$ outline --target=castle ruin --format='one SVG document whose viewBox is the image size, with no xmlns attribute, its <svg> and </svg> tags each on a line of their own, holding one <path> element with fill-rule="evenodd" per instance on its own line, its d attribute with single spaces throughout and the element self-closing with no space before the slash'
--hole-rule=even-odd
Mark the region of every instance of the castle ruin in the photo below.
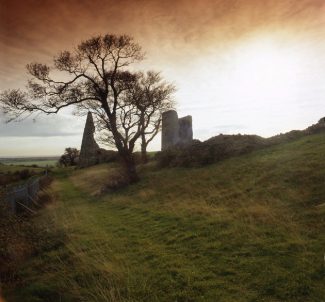
<svg viewBox="0 0 325 302">
<path fill-rule="evenodd" d="M 192 120 L 192 116 L 186 116 L 178 119 L 178 113 L 174 110 L 170 110 L 163 113 L 162 116 L 162 151 L 167 149 L 176 145 L 184 145 L 190 143 L 193 139 Z"/>
<path fill-rule="evenodd" d="M 117 160 L 117 152 L 112 150 L 107 150 L 99 147 L 94 137 L 95 130 L 95 126 L 93 120 L 91 112 L 88 112 L 87 118 L 84 130 L 82 142 L 80 152 L 78 164 L 81 168 L 87 167 L 101 163 L 114 161 Z"/>
<path fill-rule="evenodd" d="M 192 117 L 190 116 L 179 118 L 175 110 L 170 110 L 162 113 L 162 151 L 177 145 L 185 145 L 191 143 L 193 139 L 192 122 Z M 114 151 L 106 150 L 99 147 L 94 137 L 95 127 L 91 112 L 88 112 L 83 135 L 78 164 L 80 168 L 88 167 L 103 162 L 108 162 L 116 159 L 117 153 Z"/>
<path fill-rule="evenodd" d="M 98 162 L 98 156 L 100 149 L 94 138 L 95 127 L 94 125 L 93 118 L 91 112 L 88 112 L 88 113 L 84 130 L 81 147 L 79 159 L 79 166 L 82 167 L 86 167 L 97 164 Z"/>
</svg>

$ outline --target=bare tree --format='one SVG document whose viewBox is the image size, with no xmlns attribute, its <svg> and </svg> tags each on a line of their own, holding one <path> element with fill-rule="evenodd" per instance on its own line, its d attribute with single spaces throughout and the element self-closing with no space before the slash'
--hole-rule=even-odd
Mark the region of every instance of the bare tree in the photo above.
<svg viewBox="0 0 325 302">
<path fill-rule="evenodd" d="M 175 86 L 163 80 L 159 72 L 149 71 L 146 73 L 140 72 L 136 74 L 134 78 L 127 83 L 127 88 L 123 93 L 120 113 L 117 117 L 116 123 L 119 130 L 125 137 L 132 136 L 138 131 L 140 125 L 141 152 L 143 164 L 147 162 L 147 145 L 151 142 L 161 129 L 162 112 L 173 108 L 173 101 L 172 97 L 175 90 Z M 89 102 L 85 102 L 78 106 L 78 111 L 82 114 L 91 111 L 96 119 L 96 127 L 100 133 L 100 141 L 110 146 L 115 146 L 114 138 L 108 129 L 107 125 L 109 122 L 105 113 L 97 106 Z"/>
<path fill-rule="evenodd" d="M 63 108 L 71 106 L 92 107 L 106 123 L 106 127 L 110 133 L 115 146 L 124 164 L 130 183 L 138 179 L 133 156 L 133 152 L 136 141 L 141 137 L 141 125 L 136 120 L 133 107 L 126 103 L 125 93 L 136 79 L 136 75 L 127 70 L 130 65 L 143 59 L 143 54 L 139 45 L 129 36 L 117 36 L 109 34 L 103 36 L 96 36 L 81 43 L 72 51 L 63 51 L 55 58 L 53 67 L 38 63 L 27 64 L 27 69 L 32 78 L 28 83 L 28 91 L 14 90 L 5 91 L 0 98 L 0 102 L 5 113 L 12 119 L 16 119 L 29 113 L 38 112 L 49 114 L 57 113 Z M 125 120 L 125 129 L 120 123 Z"/>
<path fill-rule="evenodd" d="M 147 145 L 151 142 L 161 129 L 162 113 L 167 110 L 173 108 L 173 101 L 172 96 L 175 91 L 175 86 L 164 81 L 159 72 L 149 71 L 146 73 L 139 73 L 136 84 L 132 86 L 132 88 L 127 91 L 127 99 L 135 106 L 137 110 L 135 114 L 138 116 L 141 129 L 141 150 L 142 162 L 146 163 L 148 161 L 147 154 Z"/>
</svg>

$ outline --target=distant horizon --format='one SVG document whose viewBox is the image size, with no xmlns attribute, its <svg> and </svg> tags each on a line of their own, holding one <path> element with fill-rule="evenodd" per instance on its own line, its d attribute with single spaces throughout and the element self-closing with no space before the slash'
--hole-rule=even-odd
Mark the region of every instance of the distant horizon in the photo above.
<svg viewBox="0 0 325 302">
<path fill-rule="evenodd" d="M 261 136 L 257 134 L 251 133 L 220 133 L 213 135 L 207 139 L 220 135 L 256 135 L 266 139 L 273 137 L 278 135 L 285 134 L 291 131 L 301 131 L 313 125 L 318 123 L 320 120 L 325 118 L 325 116 L 322 116 L 316 121 L 306 127 L 298 129 L 298 128 L 280 132 L 270 136 Z M 19 156 L 11 155 L 0 155 L 0 162 L 2 158 L 3 159 L 24 159 L 31 158 L 29 159 L 38 158 L 58 158 L 64 153 L 63 149 L 61 154 L 52 155 L 54 154 L 43 155 L 45 154 L 39 155 L 17 155 Z M 150 149 L 147 151 L 152 152 L 158 152 L 161 150 L 154 150 Z M 106 148 L 102 146 L 99 147 L 109 150 L 115 150 L 112 148 Z M 195 136 L 195 132 L 192 139 L 197 139 Z M 80 147 L 74 147 L 72 148 L 76 148 L 80 150 Z M 140 152 L 140 150 L 135 150 L 135 152 Z"/>
<path fill-rule="evenodd" d="M 3 155 L 5 156 L 0 156 L 0 160 L 7 159 L 27 159 L 25 158 L 34 159 L 38 159 L 42 158 L 40 159 L 47 158 L 58 158 L 62 155 L 43 155 L 27 156 L 22 155 L 20 156 L 9 156 Z"/>
</svg>

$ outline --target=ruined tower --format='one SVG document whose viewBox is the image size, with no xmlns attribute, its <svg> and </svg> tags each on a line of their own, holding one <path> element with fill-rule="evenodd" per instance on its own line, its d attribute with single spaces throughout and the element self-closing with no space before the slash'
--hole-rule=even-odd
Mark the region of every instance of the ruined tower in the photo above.
<svg viewBox="0 0 325 302">
<path fill-rule="evenodd" d="M 184 117 L 179 119 L 179 132 L 178 130 L 179 136 L 179 143 L 184 144 L 186 144 L 192 141 L 193 139 L 192 120 L 192 116 L 186 116 Z"/>
<path fill-rule="evenodd" d="M 186 144 L 190 143 L 193 139 L 192 122 L 192 116 L 187 116 L 179 119 L 176 110 L 170 110 L 162 113 L 162 151 L 167 149 L 178 144 Z"/>
<path fill-rule="evenodd" d="M 94 138 L 95 127 L 94 124 L 91 112 L 88 112 L 87 118 L 84 130 L 79 160 L 79 166 L 82 167 L 87 167 L 98 163 L 98 154 L 100 151 L 100 149 Z"/>
<path fill-rule="evenodd" d="M 177 112 L 173 110 L 165 111 L 162 115 L 162 150 L 165 150 L 177 144 L 178 140 L 179 125 Z"/>
</svg>

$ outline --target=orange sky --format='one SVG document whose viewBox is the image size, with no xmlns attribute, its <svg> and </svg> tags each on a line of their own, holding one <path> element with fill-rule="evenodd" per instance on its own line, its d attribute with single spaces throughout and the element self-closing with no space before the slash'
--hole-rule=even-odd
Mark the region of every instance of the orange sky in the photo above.
<svg viewBox="0 0 325 302">
<path fill-rule="evenodd" d="M 99 33 L 124 33 L 134 36 L 147 53 L 147 58 L 141 67 L 161 70 L 166 79 L 174 82 L 178 88 L 176 98 L 180 114 L 193 114 L 195 135 L 200 138 L 226 131 L 255 133 L 266 136 L 295 128 L 303 128 L 325 113 L 319 108 L 324 108 L 323 87 L 320 80 L 325 74 L 325 30 L 325 0 L 173 0 L 121 0 L 117 1 L 105 0 L 66 0 L 62 1 L 44 0 L 0 0 L 0 91 L 9 88 L 24 87 L 27 77 L 25 69 L 26 64 L 33 61 L 48 62 L 61 50 L 70 49 L 82 40 Z M 285 79 L 296 78 L 290 85 L 300 87 L 287 96 L 280 94 L 274 96 L 281 98 L 278 102 L 287 103 L 287 107 L 278 112 L 273 111 L 268 129 L 256 121 L 255 126 L 251 125 L 252 115 L 261 117 L 261 123 L 267 118 L 269 108 L 274 107 L 274 100 L 258 105 L 259 95 L 245 95 L 251 84 L 240 88 L 236 94 L 232 94 L 228 91 L 246 83 L 242 79 L 243 72 L 235 74 L 242 67 L 241 53 L 245 54 L 246 61 L 250 64 L 254 47 L 268 52 L 265 45 L 270 45 L 270 41 L 274 41 L 279 56 L 285 56 L 275 62 L 279 64 L 295 59 L 285 68 L 290 69 L 293 65 L 294 73 L 288 75 Z M 15 143 L 15 129 L 3 127 L 1 131 Z M 295 113 L 295 108 L 307 106 L 303 100 L 313 100 L 303 118 L 303 108 Z M 77 129 L 80 125 L 77 121 L 72 126 L 68 111 L 62 118 L 69 119 L 68 124 Z M 73 141 L 78 145 L 80 134 L 77 130 Z M 291 116 L 283 116 L 283 111 L 291 112 Z M 266 40 L 262 46 L 257 41 Z M 63 140 L 60 148 L 67 143 Z M 258 60 L 268 60 L 266 56 Z M 66 124 L 62 123 L 62 128 L 66 128 Z M 202 119 L 203 114 L 209 118 Z M 269 94 L 266 90 L 266 100 Z"/>
<path fill-rule="evenodd" d="M 321 0 L 204 0 L 166 0 L 162 1 L 150 0 L 121 0 L 117 1 L 81 0 L 66 0 L 62 1 L 44 0 L 0 0 L 0 71 L 0 88 L 15 87 L 25 81 L 25 65 L 33 60 L 48 61 L 61 49 L 70 48 L 81 40 L 94 34 L 110 32 L 117 33 L 126 33 L 134 36 L 148 53 L 149 62 L 155 62 L 156 65 L 167 64 L 177 69 L 181 65 L 216 48 L 222 51 L 233 43 L 239 43 L 242 38 L 257 31 L 271 31 L 275 30 L 292 31 L 292 35 L 316 34 L 325 21 L 325 1 Z"/>
</svg>

